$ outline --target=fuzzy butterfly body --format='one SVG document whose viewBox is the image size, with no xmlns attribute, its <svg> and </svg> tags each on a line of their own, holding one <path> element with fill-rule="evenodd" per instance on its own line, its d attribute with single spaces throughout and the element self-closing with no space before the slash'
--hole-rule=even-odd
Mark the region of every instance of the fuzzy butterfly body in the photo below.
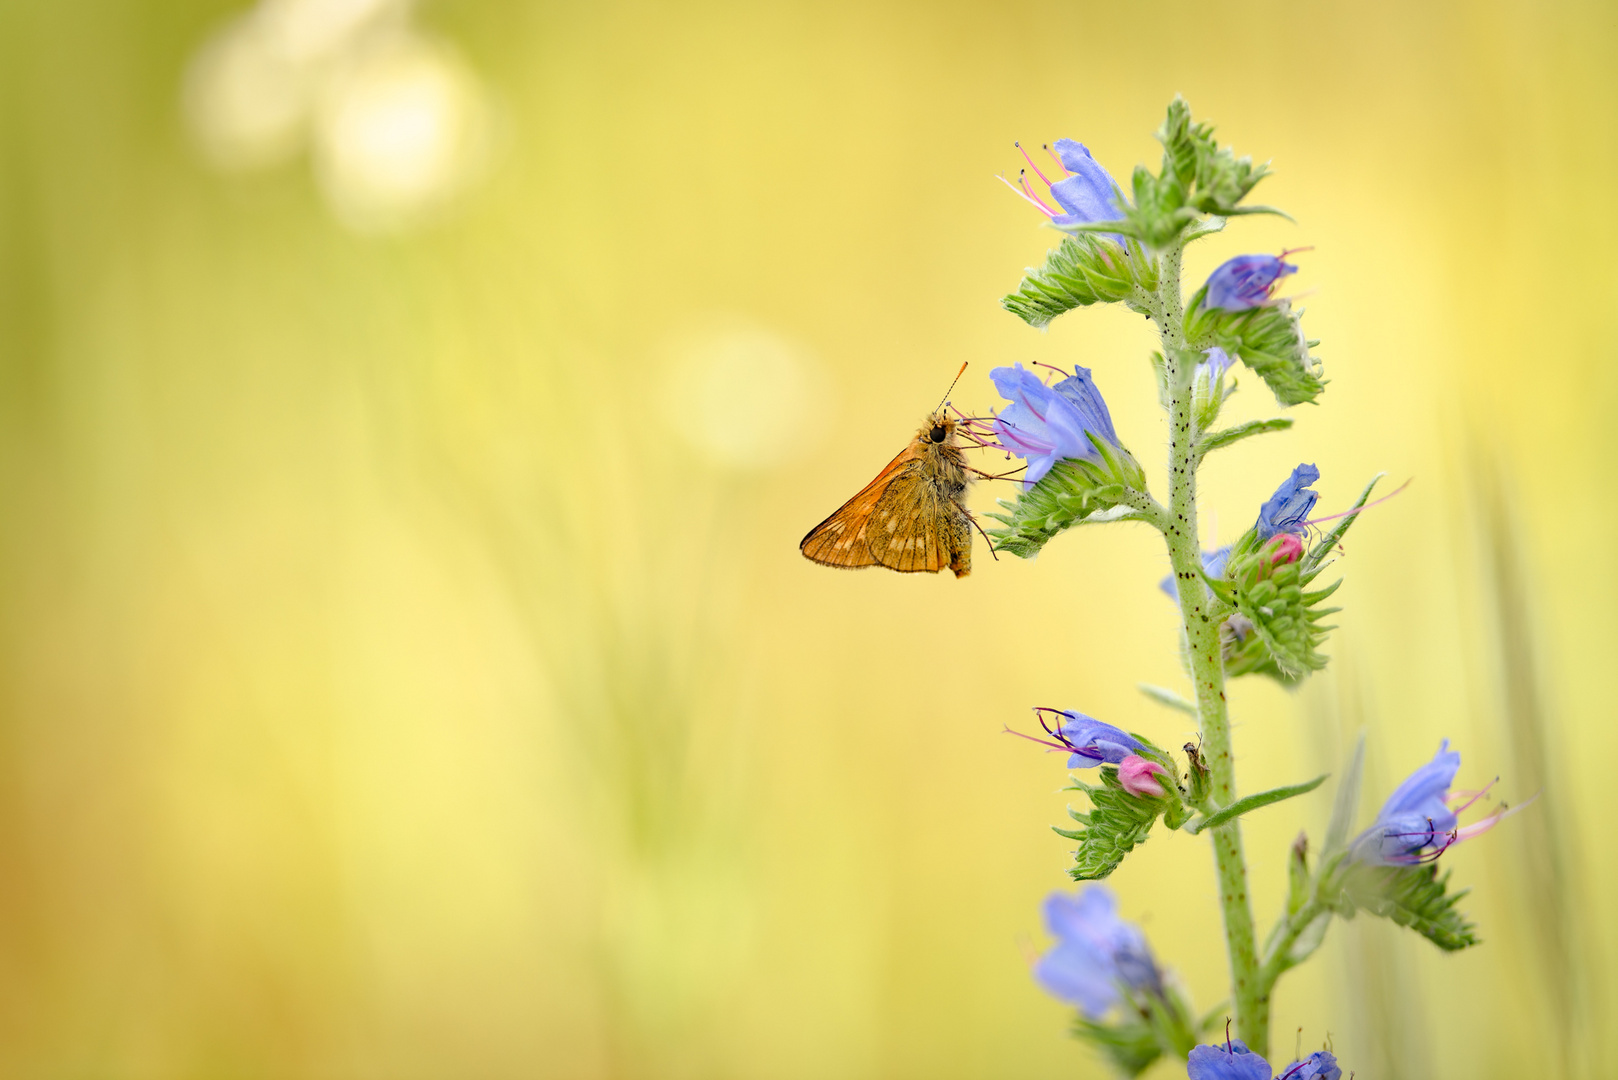
<svg viewBox="0 0 1618 1080">
<path fill-rule="evenodd" d="M 941 410 L 931 416 L 914 439 L 876 478 L 806 536 L 799 545 L 803 554 L 814 562 L 853 569 L 877 564 L 901 572 L 937 572 L 948 567 L 958 579 L 970 573 L 972 520 L 962 503 L 969 481 L 969 471 L 956 435 L 957 423 Z"/>
</svg>

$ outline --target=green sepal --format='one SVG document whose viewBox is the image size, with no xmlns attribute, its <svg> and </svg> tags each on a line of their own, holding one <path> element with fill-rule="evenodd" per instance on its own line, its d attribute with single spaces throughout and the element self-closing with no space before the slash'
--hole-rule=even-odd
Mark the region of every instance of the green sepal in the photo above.
<svg viewBox="0 0 1618 1080">
<path fill-rule="evenodd" d="M 1169 246 L 1189 227 L 1200 223 L 1201 215 L 1196 208 L 1186 204 L 1185 193 L 1174 175 L 1155 176 L 1143 166 L 1137 166 L 1132 176 L 1133 202 L 1125 211 L 1126 230 L 1152 248 L 1160 250 Z"/>
<path fill-rule="evenodd" d="M 1084 790 L 1089 796 L 1092 809 L 1084 815 L 1069 811 L 1085 828 L 1071 832 L 1058 830 L 1061 834 L 1079 842 L 1074 865 L 1067 871 L 1074 880 L 1100 880 L 1110 875 L 1134 847 L 1145 841 L 1156 819 L 1164 809 L 1166 800 L 1133 796 L 1122 789 L 1115 766 L 1102 766 L 1100 785 L 1090 785 L 1077 781 L 1070 790 Z"/>
<path fill-rule="evenodd" d="M 1081 306 L 1130 300 L 1142 293 L 1153 293 L 1158 287 L 1158 262 L 1148 257 L 1137 243 L 1121 247 L 1115 242 L 1084 230 L 1065 237 L 1057 248 L 1048 252 L 1044 265 L 1038 269 L 1028 268 L 1017 289 L 1000 300 L 1003 307 L 1036 328 L 1045 328 L 1057 315 Z"/>
<path fill-rule="evenodd" d="M 1324 390 L 1323 365 L 1309 350 L 1319 342 L 1308 339 L 1301 330 L 1301 311 L 1295 313 L 1287 300 L 1278 300 L 1241 311 L 1202 307 L 1208 287 L 1204 285 L 1187 303 L 1184 327 L 1188 347 L 1198 352 L 1217 346 L 1239 359 L 1264 380 L 1280 404 L 1287 406 L 1313 401 Z"/>
<path fill-rule="evenodd" d="M 1269 567 L 1264 553 L 1267 544 L 1251 529 L 1233 545 L 1222 579 L 1203 577 L 1217 598 L 1233 607 L 1241 619 L 1227 619 L 1220 630 L 1227 677 L 1249 674 L 1264 674 L 1290 687 L 1326 665 L 1327 659 L 1319 650 L 1332 626 L 1322 621 L 1341 609 L 1322 605 L 1341 585 L 1340 579 L 1319 589 L 1307 589 L 1322 573 L 1334 549 L 1350 529 L 1383 474 L 1376 475 L 1365 488 L 1354 505 L 1298 562 Z"/>
<path fill-rule="evenodd" d="M 1075 1037 L 1094 1046 L 1120 1076 L 1133 1078 L 1142 1073 L 1163 1055 L 1153 1028 L 1143 1020 L 1127 1015 L 1122 1019 L 1113 1023 L 1094 1022 L 1080 1014 L 1075 1017 L 1072 1033 Z"/>
<path fill-rule="evenodd" d="M 1015 502 L 997 500 L 1006 513 L 988 514 L 1005 528 L 987 530 L 996 551 L 1009 552 L 1023 558 L 1031 558 L 1056 534 L 1079 524 L 1121 520 L 1149 520 L 1132 506 L 1144 499 L 1145 473 L 1129 452 L 1092 434 L 1090 440 L 1098 459 L 1062 459 L 1032 487 L 1020 492 Z"/>
<path fill-rule="evenodd" d="M 1162 982 L 1155 988 L 1121 988 L 1123 1003 L 1112 1022 L 1090 1020 L 1081 1014 L 1074 1019 L 1073 1035 L 1096 1047 L 1121 1076 L 1136 1077 L 1162 1056 L 1184 1060 L 1199 1041 L 1198 1035 L 1210 1027 L 1206 1016 L 1199 1021 L 1190 1002 L 1172 982 Z M 1214 1015 L 1223 1015 L 1222 1004 Z"/>
<path fill-rule="evenodd" d="M 1306 833 L 1300 832 L 1289 851 L 1288 864 L 1288 891 L 1287 912 L 1289 917 L 1296 915 L 1308 900 L 1310 881 L 1308 862 L 1308 843 Z"/>
<path fill-rule="evenodd" d="M 1248 157 L 1237 158 L 1230 147 L 1218 147 L 1211 122 L 1192 120 L 1190 106 L 1177 95 L 1168 107 L 1163 127 L 1155 134 L 1165 149 L 1161 171 L 1162 182 L 1173 185 L 1180 203 L 1202 213 L 1226 216 L 1257 213 L 1281 213 L 1273 208 L 1261 206 L 1243 207 L 1238 205 L 1269 172 L 1267 163 L 1254 166 Z"/>
<path fill-rule="evenodd" d="M 1344 918 L 1351 918 L 1356 911 L 1363 910 L 1414 930 L 1445 951 L 1457 951 L 1479 943 L 1474 927 L 1455 906 L 1469 891 L 1447 892 L 1449 872 L 1440 876 L 1435 863 L 1393 867 L 1351 862 L 1342 873 L 1334 907 Z"/>
<path fill-rule="evenodd" d="M 1244 797 L 1215 813 L 1198 819 L 1187 827 L 1187 831 L 1196 834 L 1208 829 L 1215 828 L 1243 815 L 1266 806 L 1309 792 L 1320 786 L 1329 774 L 1325 774 L 1310 781 L 1295 785 L 1286 786 Z"/>
<path fill-rule="evenodd" d="M 1245 422 L 1230 428 L 1204 434 L 1198 441 L 1196 452 L 1199 457 L 1205 455 L 1214 450 L 1224 448 L 1249 437 L 1263 433 L 1286 430 L 1293 426 L 1294 421 L 1287 417 Z"/>
</svg>

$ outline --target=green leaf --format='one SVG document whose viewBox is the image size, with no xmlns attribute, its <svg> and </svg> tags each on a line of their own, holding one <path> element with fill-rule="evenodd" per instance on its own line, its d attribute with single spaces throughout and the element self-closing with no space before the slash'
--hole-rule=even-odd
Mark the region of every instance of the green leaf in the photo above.
<svg viewBox="0 0 1618 1080">
<path fill-rule="evenodd" d="M 1030 267 L 1016 290 L 1002 299 L 1002 306 L 1037 328 L 1043 328 L 1058 315 L 1077 307 L 1130 300 L 1141 291 L 1154 292 L 1158 283 L 1157 261 L 1147 258 L 1138 245 L 1119 246 L 1116 242 L 1084 230 L 1064 238 L 1059 247 L 1047 253 L 1045 264 L 1037 270 Z"/>
<path fill-rule="evenodd" d="M 1362 729 L 1357 738 L 1355 746 L 1343 771 L 1334 800 L 1332 816 L 1329 823 L 1321 856 L 1322 861 L 1345 849 L 1356 816 L 1360 793 L 1365 750 L 1366 736 Z"/>
<path fill-rule="evenodd" d="M 1079 783 L 1075 787 L 1088 793 L 1093 808 L 1086 815 L 1071 811 L 1069 815 L 1086 827 L 1070 832 L 1058 829 L 1059 834 L 1078 841 L 1080 846 L 1075 852 L 1075 864 L 1067 871 L 1074 880 L 1098 880 L 1109 876 L 1135 846 L 1144 842 L 1163 807 L 1163 801 L 1130 795 L 1122 789 L 1115 766 L 1104 766 L 1101 770 L 1101 784 L 1096 786 Z"/>
<path fill-rule="evenodd" d="M 1206 434 L 1198 441 L 1197 452 L 1199 456 L 1204 456 L 1211 451 L 1229 446 L 1251 436 L 1268 432 L 1288 430 L 1295 422 L 1290 418 L 1285 417 L 1246 422 L 1227 429 Z"/>
<path fill-rule="evenodd" d="M 1404 867 L 1392 867 L 1353 863 L 1343 873 L 1338 908 L 1345 917 L 1351 917 L 1355 910 L 1364 910 L 1416 931 L 1445 951 L 1457 951 L 1479 943 L 1474 926 L 1455 907 L 1468 890 L 1450 894 L 1447 890 L 1449 873 L 1439 876 L 1436 863 Z"/>
<path fill-rule="evenodd" d="M 1146 683 L 1138 683 L 1137 687 L 1145 696 L 1161 705 L 1192 716 L 1198 715 L 1197 705 L 1170 689 Z"/>
<path fill-rule="evenodd" d="M 1309 352 L 1316 343 L 1306 338 L 1299 322 L 1302 312 L 1294 313 L 1289 301 L 1279 300 L 1241 311 L 1202 307 L 1206 292 L 1206 285 L 1189 300 L 1184 326 L 1189 347 L 1199 352 L 1216 345 L 1239 359 L 1263 379 L 1283 407 L 1313 401 L 1324 388 L 1321 362 Z"/>
<path fill-rule="evenodd" d="M 1144 472 L 1129 453 L 1094 436 L 1090 438 L 1101 460 L 1063 459 L 1033 486 L 1021 492 L 1015 502 L 998 501 L 1005 512 L 988 514 L 1005 527 L 988 531 L 996 551 L 1006 551 L 1023 558 L 1032 558 L 1053 536 L 1076 525 L 1121 520 L 1150 520 L 1129 504 L 1142 498 L 1145 480 Z"/>
<path fill-rule="evenodd" d="M 1333 528 L 1329 531 L 1312 547 L 1303 561 L 1306 569 L 1311 570 L 1322 565 L 1329 556 L 1333 548 L 1338 545 L 1357 519 L 1359 513 L 1367 502 L 1375 486 L 1387 473 L 1377 473 L 1365 487 L 1353 507 L 1341 517 Z"/>
<path fill-rule="evenodd" d="M 1244 797 L 1213 814 L 1199 819 L 1186 827 L 1193 834 L 1222 825 L 1235 818 L 1263 807 L 1312 791 L 1321 785 L 1329 774 L 1325 774 L 1313 780 L 1300 784 L 1278 788 Z"/>
</svg>

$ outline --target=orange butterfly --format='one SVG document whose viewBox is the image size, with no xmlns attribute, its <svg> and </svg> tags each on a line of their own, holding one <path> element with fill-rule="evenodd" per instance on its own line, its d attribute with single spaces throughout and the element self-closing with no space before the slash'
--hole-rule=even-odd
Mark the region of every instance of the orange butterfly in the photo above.
<svg viewBox="0 0 1618 1080">
<path fill-rule="evenodd" d="M 962 503 L 970 478 L 964 452 L 957 439 L 957 424 L 942 407 L 931 415 L 912 441 L 875 479 L 804 537 L 799 548 L 809 560 L 832 566 L 854 569 L 878 564 L 900 572 L 937 572 L 947 567 L 959 578 L 970 573 L 973 520 Z"/>
</svg>

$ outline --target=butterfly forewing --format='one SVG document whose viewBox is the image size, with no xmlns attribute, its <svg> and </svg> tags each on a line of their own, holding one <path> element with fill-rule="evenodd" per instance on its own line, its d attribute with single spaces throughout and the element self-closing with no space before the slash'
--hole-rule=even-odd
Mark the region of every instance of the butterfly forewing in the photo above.
<svg viewBox="0 0 1618 1080">
<path fill-rule="evenodd" d="M 867 525 L 876 505 L 888 488 L 890 481 L 900 474 L 906 465 L 915 461 L 917 456 L 913 446 L 901 453 L 874 479 L 828 518 L 810 531 L 800 544 L 801 553 L 812 560 L 827 565 L 855 568 L 877 564 L 868 546 Z"/>
</svg>

